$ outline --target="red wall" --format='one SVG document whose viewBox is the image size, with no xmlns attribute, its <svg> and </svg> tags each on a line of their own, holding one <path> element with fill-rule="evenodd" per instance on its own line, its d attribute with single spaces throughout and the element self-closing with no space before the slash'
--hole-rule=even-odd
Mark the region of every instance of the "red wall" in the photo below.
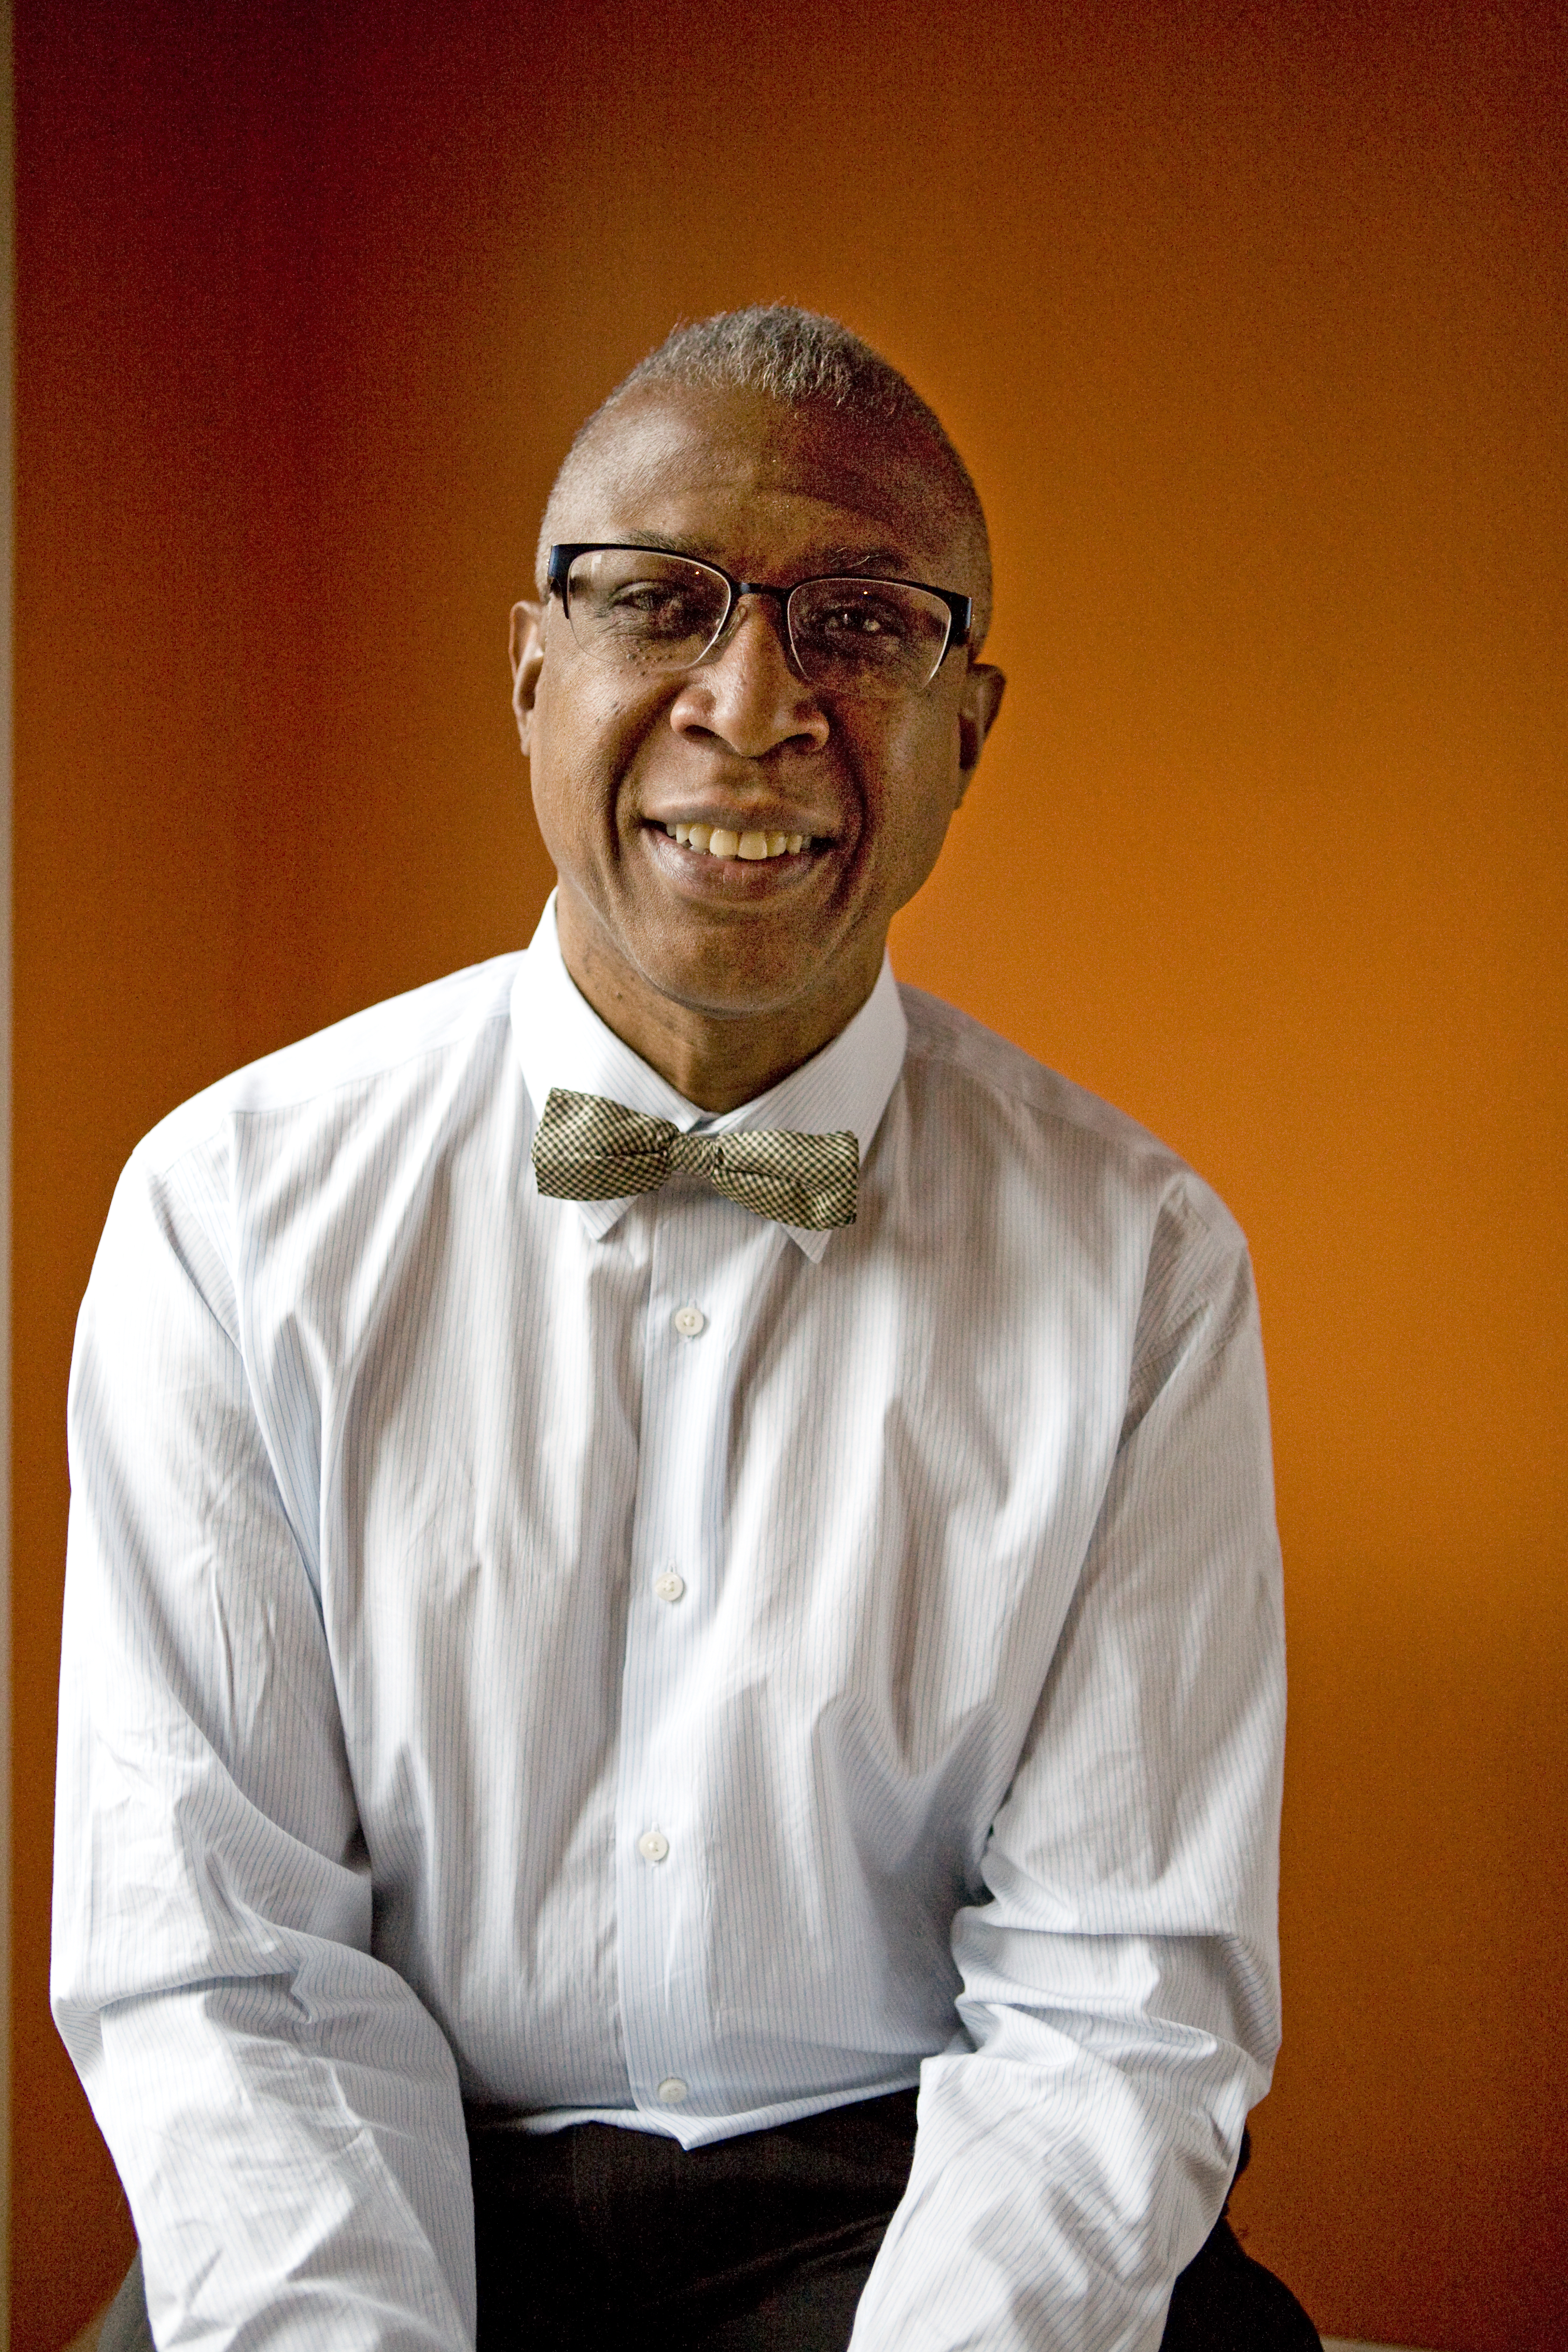
<svg viewBox="0 0 1568 2352">
<path fill-rule="evenodd" d="M 16 2346 L 56 2352 L 113 2286 L 130 2243 L 110 2168 L 44 2013 L 50 1750 L 66 1486 L 60 1415 L 72 1318 L 119 1162 L 162 1110 L 229 1066 L 358 1004 L 521 940 L 549 884 L 505 705 L 504 632 L 550 477 L 575 420 L 676 317 L 777 295 L 839 312 L 904 365 L 952 425 L 994 517 L 1007 709 L 936 878 L 895 930 L 897 962 L 1162 1130 L 1225 1191 L 1254 1239 L 1270 1348 L 1294 1664 L 1284 1896 L 1288 2042 L 1238 2210 L 1329 2332 L 1471 2352 L 1545 2352 L 1567 2335 L 1563 2010 L 1549 1991 L 1565 1934 L 1562 1485 L 1555 1337 L 1562 1299 L 1563 782 L 1563 44 L 1550 5 L 396 5 L 18 0 L 18 490 L 16 858 Z"/>
</svg>

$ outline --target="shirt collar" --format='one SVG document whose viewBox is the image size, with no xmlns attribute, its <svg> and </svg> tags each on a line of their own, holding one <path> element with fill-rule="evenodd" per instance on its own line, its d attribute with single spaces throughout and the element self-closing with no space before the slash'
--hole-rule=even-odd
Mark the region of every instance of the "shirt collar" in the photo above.
<svg viewBox="0 0 1568 2352">
<path fill-rule="evenodd" d="M 709 1114 L 684 1098 L 602 1022 L 572 982 L 560 953 L 552 893 L 512 984 L 510 1015 L 515 1048 L 536 1119 L 552 1087 L 603 1096 L 639 1112 L 667 1118 L 683 1131 L 719 1135 L 744 1129 L 780 1128 L 809 1132 L 855 1131 L 863 1165 L 903 1063 L 908 1025 L 887 956 L 872 993 L 843 1031 L 810 1060 L 760 1096 L 725 1114 Z M 611 1231 L 630 1203 L 624 1200 L 574 1203 L 595 1240 Z M 820 1261 L 831 1234 L 784 1227 L 812 1261 Z"/>
</svg>

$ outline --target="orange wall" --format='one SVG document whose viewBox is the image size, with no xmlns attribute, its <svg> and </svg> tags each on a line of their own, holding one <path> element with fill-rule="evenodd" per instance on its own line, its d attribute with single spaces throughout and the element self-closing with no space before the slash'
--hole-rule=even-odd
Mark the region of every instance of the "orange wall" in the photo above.
<svg viewBox="0 0 1568 2352">
<path fill-rule="evenodd" d="M 953 426 L 994 516 L 1007 711 L 936 879 L 896 929 L 900 971 L 950 995 L 1163 1130 L 1224 1190 L 1254 1238 L 1270 1347 L 1294 1664 L 1284 1895 L 1288 2042 L 1239 2213 L 1331 2332 L 1471 2352 L 1546 2352 L 1567 2334 L 1563 2005 L 1548 1994 L 1565 1937 L 1561 1462 L 1553 1317 L 1562 1307 L 1563 527 L 1563 63 L 1552 5 L 574 5 L 18 0 L 19 278 L 16 1122 L 16 2318 L 17 2352 L 56 2352 L 112 2285 L 130 2242 L 107 2162 L 43 2012 L 48 1797 L 65 1482 L 59 1423 L 71 1322 L 116 1169 L 139 1131 L 194 1087 L 310 1025 L 524 937 L 548 883 L 505 710 L 504 631 L 551 472 L 576 418 L 677 316 L 779 295 L 841 313 L 904 364 Z"/>
</svg>

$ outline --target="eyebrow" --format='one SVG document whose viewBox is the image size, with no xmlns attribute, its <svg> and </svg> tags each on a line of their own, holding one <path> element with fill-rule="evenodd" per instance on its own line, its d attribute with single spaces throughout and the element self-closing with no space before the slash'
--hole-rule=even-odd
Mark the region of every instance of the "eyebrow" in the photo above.
<svg viewBox="0 0 1568 2352">
<path fill-rule="evenodd" d="M 819 570 L 801 576 L 875 576 L 880 572 L 907 578 L 909 559 L 903 551 L 893 547 L 837 544 L 816 548 L 809 559 Z M 729 566 L 720 562 L 722 551 L 711 541 L 650 531 L 625 543 L 706 561 L 727 571 Z"/>
</svg>

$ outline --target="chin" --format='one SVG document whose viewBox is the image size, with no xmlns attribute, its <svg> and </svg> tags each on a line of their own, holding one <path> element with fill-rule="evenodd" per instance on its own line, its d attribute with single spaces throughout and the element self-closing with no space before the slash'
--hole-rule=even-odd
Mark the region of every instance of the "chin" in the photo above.
<svg viewBox="0 0 1568 2352">
<path fill-rule="evenodd" d="M 768 985 L 755 982 L 742 987 L 707 972 L 648 973 L 650 983 L 671 1004 L 714 1020 L 741 1020 L 780 1017 L 790 1013 L 806 993 L 805 983 Z"/>
<path fill-rule="evenodd" d="M 793 956 L 774 963 L 749 964 L 743 971 L 716 945 L 703 950 L 694 945 L 691 952 L 654 956 L 642 965 L 644 980 L 664 999 L 687 1010 L 718 1019 L 756 1018 L 784 1013 L 808 997 L 822 971 L 821 959 Z"/>
</svg>

